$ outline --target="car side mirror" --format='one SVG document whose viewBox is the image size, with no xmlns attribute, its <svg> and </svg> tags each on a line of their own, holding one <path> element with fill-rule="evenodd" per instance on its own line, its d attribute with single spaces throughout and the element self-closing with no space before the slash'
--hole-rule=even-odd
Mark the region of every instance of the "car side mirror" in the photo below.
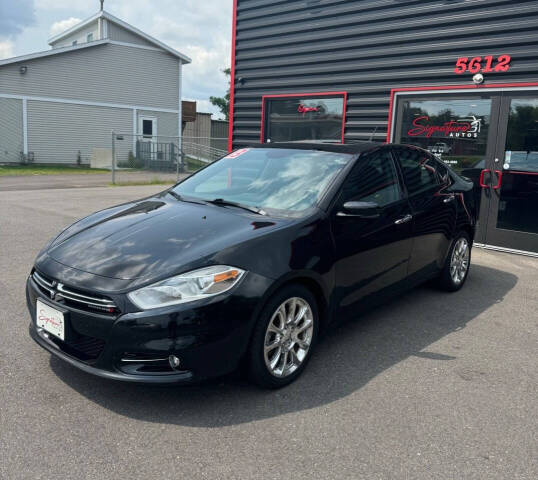
<svg viewBox="0 0 538 480">
<path fill-rule="evenodd" d="M 373 202 L 349 201 L 343 204 L 342 210 L 337 213 L 337 216 L 342 217 L 357 217 L 367 219 L 379 218 L 380 214 L 380 208 L 378 204 Z"/>
</svg>

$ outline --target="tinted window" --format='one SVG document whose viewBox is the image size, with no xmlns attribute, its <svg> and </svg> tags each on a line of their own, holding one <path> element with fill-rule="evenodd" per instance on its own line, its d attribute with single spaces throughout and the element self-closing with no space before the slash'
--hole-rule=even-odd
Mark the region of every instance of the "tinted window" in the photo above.
<svg viewBox="0 0 538 480">
<path fill-rule="evenodd" d="M 388 150 L 384 149 L 367 155 L 361 156 L 357 164 L 346 180 L 343 189 L 343 202 L 352 200 L 357 201 L 374 202 L 381 206 L 385 206 L 399 200 L 401 197 L 397 174 L 392 159 Z"/>
<path fill-rule="evenodd" d="M 474 167 L 474 165 L 485 157 L 490 127 L 492 99 L 488 98 L 480 98 L 474 93 L 472 97 L 452 98 L 437 98 L 409 100 L 402 101 L 398 106 L 402 120 L 396 136 L 396 142 L 421 147 L 430 152 L 457 172 Z"/>
<path fill-rule="evenodd" d="M 401 147 L 395 150 L 401 165 L 407 189 L 410 195 L 426 190 L 438 184 L 435 161 L 426 153 L 418 149 Z"/>
<path fill-rule="evenodd" d="M 334 97 L 328 96 L 312 97 L 307 96 L 303 97 L 265 98 L 266 124 L 264 138 L 269 142 L 279 142 L 307 140 L 341 141 L 343 125 L 344 105 L 344 96 L 338 96 Z"/>
<path fill-rule="evenodd" d="M 330 183 L 341 170 L 353 159 L 353 155 L 321 151 L 268 148 L 255 148 L 236 151 L 193 175 L 174 188 L 175 192 L 183 196 L 209 200 L 220 199 L 257 207 L 270 211 L 294 213 L 306 210 L 316 205 Z"/>
</svg>

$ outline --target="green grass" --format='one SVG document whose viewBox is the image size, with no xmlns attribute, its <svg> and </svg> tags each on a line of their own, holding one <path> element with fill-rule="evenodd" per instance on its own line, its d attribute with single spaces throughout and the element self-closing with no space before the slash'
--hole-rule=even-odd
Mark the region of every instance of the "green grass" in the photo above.
<svg viewBox="0 0 538 480">
<path fill-rule="evenodd" d="M 156 185 L 172 185 L 178 182 L 174 180 L 165 180 L 154 177 L 150 180 L 139 180 L 132 181 L 116 182 L 115 184 L 109 183 L 109 186 L 133 186 Z"/>
<path fill-rule="evenodd" d="M 6 176 L 11 175 L 15 176 L 28 175 L 48 175 L 71 174 L 102 174 L 106 173 L 110 174 L 110 171 L 106 169 L 94 169 L 86 167 L 56 166 L 19 165 L 0 165 L 0 176 Z"/>
</svg>

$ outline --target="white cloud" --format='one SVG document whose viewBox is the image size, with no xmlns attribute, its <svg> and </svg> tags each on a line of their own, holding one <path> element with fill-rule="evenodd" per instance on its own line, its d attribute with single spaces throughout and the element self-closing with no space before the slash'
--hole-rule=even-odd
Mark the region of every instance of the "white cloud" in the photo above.
<svg viewBox="0 0 538 480">
<path fill-rule="evenodd" d="M 199 97 L 205 94 L 207 98 L 211 95 L 218 96 L 223 96 L 228 87 L 226 76 L 221 71 L 230 65 L 230 60 L 227 46 L 224 44 L 218 48 L 209 48 L 204 46 L 188 45 L 183 47 L 182 51 L 192 59 L 192 63 L 184 66 L 183 70 L 184 76 L 184 83 L 185 90 L 191 92 L 190 94 Z"/>
<path fill-rule="evenodd" d="M 35 0 L 35 8 L 43 10 L 71 10 L 69 11 L 78 10 L 86 10 L 89 6 L 93 7 L 90 9 L 97 11 L 99 8 L 99 4 L 97 0 Z"/>
<path fill-rule="evenodd" d="M 53 23 L 50 29 L 49 33 L 50 37 L 57 35 L 67 30 L 77 24 L 81 22 L 81 19 L 73 17 Z"/>
<path fill-rule="evenodd" d="M 117 0 L 105 0 L 105 7 L 108 11 L 154 37 L 192 58 L 192 63 L 184 66 L 184 91 L 186 96 L 197 99 L 209 99 L 209 96 L 223 96 L 228 88 L 228 82 L 221 70 L 230 66 L 231 56 L 232 1 L 212 0 L 162 0 L 158 2 L 148 2 L 144 0 L 132 0 L 128 2 Z M 212 108 L 208 111 L 218 112 Z"/>
<path fill-rule="evenodd" d="M 33 4 L 33 0 L 26 0 L 8 1 L 6 4 L 5 0 L 0 0 L 0 34 L 5 37 L 19 34 L 26 28 L 32 25 L 35 20 Z"/>
<path fill-rule="evenodd" d="M 197 111 L 204 113 L 211 113 L 213 119 L 224 119 L 224 114 L 223 116 L 217 106 L 212 105 L 209 100 L 203 99 L 190 98 L 189 100 L 194 100 L 197 104 Z"/>
<path fill-rule="evenodd" d="M 14 56 L 13 49 L 14 45 L 12 41 L 7 40 L 5 41 L 0 41 L 0 59 L 2 59 L 9 58 Z"/>
<path fill-rule="evenodd" d="M 217 113 L 217 109 L 207 103 L 210 96 L 223 96 L 228 88 L 228 82 L 221 70 L 230 66 L 232 11 L 233 0 L 105 0 L 104 6 L 105 10 L 192 58 L 194 62 L 184 67 L 184 97 L 206 102 L 200 105 L 204 110 Z M 1 28 L 5 40 L 14 40 L 13 54 L 19 55 L 48 49 L 47 39 L 71 27 L 79 18 L 85 19 L 99 11 L 99 0 L 17 0 L 16 3 L 33 3 L 34 7 L 25 9 L 34 11 L 35 22 L 31 25 L 23 24 L 17 36 L 11 37 Z M 0 22 L 10 20 L 0 15 Z"/>
</svg>

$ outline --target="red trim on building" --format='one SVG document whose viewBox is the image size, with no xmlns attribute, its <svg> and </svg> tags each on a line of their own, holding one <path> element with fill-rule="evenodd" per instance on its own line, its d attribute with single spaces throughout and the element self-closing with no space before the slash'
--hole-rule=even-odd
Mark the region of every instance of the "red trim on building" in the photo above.
<svg viewBox="0 0 538 480">
<path fill-rule="evenodd" d="M 235 66 L 236 44 L 237 6 L 238 0 L 233 0 L 233 13 L 232 36 L 231 64 L 230 87 L 230 95 L 229 118 L 228 147 L 228 151 L 231 152 L 233 147 L 233 130 L 234 108 L 235 86 Z"/>
<path fill-rule="evenodd" d="M 503 88 L 536 87 L 538 86 L 538 82 L 525 83 L 509 83 L 487 84 L 478 86 L 476 85 L 463 85 L 441 86 L 423 86 L 399 88 L 391 89 L 387 135 L 387 143 L 391 142 L 392 123 L 394 110 L 395 107 L 394 102 L 395 97 L 398 92 L 416 91 L 425 92 L 441 90 L 460 90 L 465 89 L 478 91 L 483 89 L 494 88 L 498 89 Z"/>
<path fill-rule="evenodd" d="M 528 172 L 520 171 L 507 170 L 503 171 L 503 174 L 512 174 L 523 175 L 527 175 L 538 176 L 538 172 Z"/>
<path fill-rule="evenodd" d="M 260 143 L 264 143 L 265 123 L 265 103 L 266 99 L 271 98 L 284 98 L 289 97 L 293 98 L 298 97 L 304 97 L 343 96 L 344 102 L 342 117 L 342 128 L 341 143 L 344 144 L 345 131 L 345 127 L 347 108 L 347 92 L 341 91 L 339 92 L 327 92 L 305 93 L 278 94 L 264 95 L 262 97 L 262 105 L 260 137 Z"/>
</svg>

